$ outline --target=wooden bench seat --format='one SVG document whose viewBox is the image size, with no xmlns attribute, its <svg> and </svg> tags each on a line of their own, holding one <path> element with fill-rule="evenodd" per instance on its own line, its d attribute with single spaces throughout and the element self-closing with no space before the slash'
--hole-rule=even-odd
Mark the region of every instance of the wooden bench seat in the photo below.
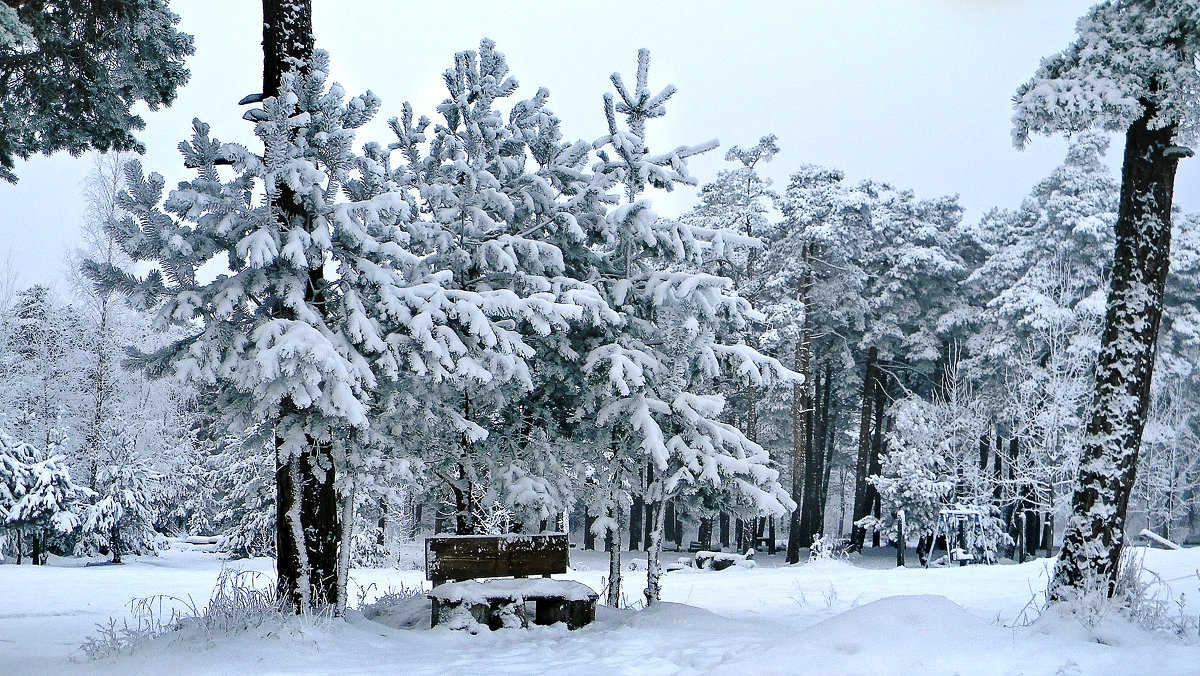
<svg viewBox="0 0 1200 676">
<path fill-rule="evenodd" d="M 455 617 L 465 619 L 461 610 L 467 611 L 476 623 L 486 624 L 492 629 L 509 626 L 529 627 L 526 603 L 535 603 L 534 624 L 566 623 L 571 630 L 593 622 L 598 594 L 579 582 L 547 579 L 553 574 L 565 573 L 568 567 L 569 550 L 566 534 L 510 534 L 512 535 L 432 537 L 426 539 L 426 576 L 435 586 L 427 595 L 432 600 L 431 627 Z M 495 578 L 512 576 L 520 579 L 495 579 L 479 582 L 477 578 Z M 539 575 L 546 579 L 524 579 Z"/>
<path fill-rule="evenodd" d="M 507 626 L 529 627 L 529 617 L 525 604 L 531 602 L 535 604 L 533 623 L 544 626 L 564 621 L 569 629 L 576 629 L 594 621 L 598 595 L 588 586 L 575 581 L 544 579 L 494 579 L 485 581 L 466 581 L 445 583 L 434 588 L 427 596 L 436 601 L 432 626 L 443 624 L 460 608 L 465 608 L 478 623 L 488 625 L 492 630 Z"/>
</svg>

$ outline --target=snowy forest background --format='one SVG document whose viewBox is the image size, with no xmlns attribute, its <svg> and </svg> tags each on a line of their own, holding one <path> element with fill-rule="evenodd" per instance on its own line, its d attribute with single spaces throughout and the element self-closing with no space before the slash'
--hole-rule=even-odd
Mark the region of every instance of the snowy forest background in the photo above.
<svg viewBox="0 0 1200 676">
<path fill-rule="evenodd" d="M 430 533 L 573 532 L 584 549 L 611 549 L 610 604 L 618 598 L 621 549 L 649 550 L 647 601 L 657 600 L 662 547 L 748 547 L 786 537 L 787 561 L 846 536 L 852 549 L 914 539 L 924 559 L 945 508 L 980 515 L 979 558 L 1054 555 L 1077 485 L 1112 277 L 1122 184 L 1104 161 L 1115 127 L 1073 129 L 1062 165 L 1033 185 L 1022 205 L 966 220 L 956 197 L 929 195 L 792 159 L 767 128 L 725 151 L 726 168 L 709 180 L 689 174 L 688 158 L 718 151 L 716 141 L 660 149 L 652 131 L 676 91 L 654 83 L 648 51 L 639 52 L 633 75 L 614 75 L 600 108 L 608 132 L 594 140 L 571 140 L 543 90 L 518 89 L 503 55 L 490 40 L 454 56 L 445 75 L 446 99 L 431 112 L 401 105 L 385 140 L 357 139 L 354 132 L 387 107 L 370 92 L 352 97 L 327 79 L 331 57 L 312 48 L 311 25 L 280 54 L 303 54 L 303 69 L 273 72 L 269 53 L 263 92 L 245 102 L 262 150 L 220 141 L 220 124 L 199 121 L 179 149 L 193 177 L 169 191 L 163 177 L 125 153 L 96 155 L 73 278 L 59 287 L 18 285 L 11 266 L 0 285 L 0 557 L 41 564 L 47 556 L 154 554 L 163 535 L 214 535 L 233 554 L 297 559 L 296 604 L 342 603 L 348 568 L 398 566 L 403 543 Z M 1125 531 L 1146 527 L 1181 543 L 1199 538 L 1200 216 L 1175 210 L 1170 223 L 1170 260 L 1149 405 Z M 655 214 L 647 192 L 700 184 L 699 203 L 676 218 Z M 790 180 L 777 187 L 759 173 L 772 162 L 792 162 Z M 1178 1 L 1190 20 L 1187 46 L 1200 40 L 1196 4 Z M 163 51 L 188 51 L 167 34 Z"/>
<path fill-rule="evenodd" d="M 734 375 L 695 374 L 693 384 L 725 399 L 718 418 L 767 450 L 782 485 L 811 481 L 813 501 L 800 507 L 795 547 L 808 547 L 814 534 L 850 532 L 858 491 L 884 532 L 903 508 L 912 533 L 932 530 L 940 507 L 954 504 L 988 509 L 1010 554 L 1019 512 L 1028 511 L 1029 551 L 1050 547 L 1048 523 L 1067 514 L 1103 313 L 1119 186 L 1101 159 L 1110 142 L 1101 134 L 1075 140 L 1061 167 L 1034 186 L 1019 210 L 992 210 L 978 223 L 965 223 L 954 197 L 926 197 L 872 180 L 850 185 L 835 168 L 801 165 L 781 191 L 760 178 L 755 168 L 780 152 L 773 137 L 726 152 L 730 167 L 701 189 L 702 201 L 677 220 L 647 223 L 690 242 L 720 232 L 725 247 L 699 248 L 678 260 L 648 256 L 646 275 L 681 275 L 696 281 L 716 272 L 730 280 L 725 296 L 745 298 L 761 313 L 725 334 L 727 342 L 751 344 L 808 377 L 806 385 L 754 385 Z M 122 294 L 97 292 L 81 274 L 64 289 L 6 286 L 0 300 L 0 397 L 5 415 L 5 486 L 14 486 L 18 461 L 54 476 L 38 484 L 44 495 L 38 508 L 8 515 L 4 555 L 28 555 L 152 551 L 156 533 L 221 534 L 230 550 L 249 556 L 274 553 L 273 446 L 260 424 L 230 431 L 219 391 L 172 377 L 155 378 L 129 364 L 129 349 L 153 352 L 174 336 Z M 586 392 L 550 396 L 571 364 L 545 364 L 544 353 L 526 357 L 530 387 L 504 382 L 487 393 L 486 376 L 471 378 L 430 406 L 462 417 L 419 435 L 401 435 L 379 445 L 355 493 L 354 564 L 395 564 L 394 543 L 427 532 L 457 530 L 456 490 L 464 494 L 463 532 L 546 528 L 591 526 L 606 514 L 639 531 L 646 503 L 645 466 L 629 462 L 627 484 L 610 496 L 608 449 L 596 449 L 597 430 L 568 405 Z M 1196 526 L 1198 290 L 1200 266 L 1200 217 L 1182 214 L 1177 220 L 1170 296 L 1132 517 L 1166 537 L 1187 540 Z M 736 540 L 743 526 L 760 531 L 758 506 L 709 491 L 683 491 L 668 503 L 670 540 Z M 130 187 L 121 165 L 130 157 L 98 156 L 87 186 L 89 214 L 78 258 L 131 266 L 103 226 L 138 213 L 118 196 Z M 471 429 L 470 464 L 459 474 L 462 427 Z M 866 457 L 865 486 L 856 474 L 859 455 Z M 529 425 L 529 420 L 554 421 L 554 428 Z M 18 498 L 6 491 L 7 511 Z"/>
</svg>

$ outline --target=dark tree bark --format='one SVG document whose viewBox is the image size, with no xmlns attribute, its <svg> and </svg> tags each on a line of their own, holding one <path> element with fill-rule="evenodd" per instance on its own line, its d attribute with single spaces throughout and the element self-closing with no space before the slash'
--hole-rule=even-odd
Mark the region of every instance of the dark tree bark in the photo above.
<svg viewBox="0 0 1200 676">
<path fill-rule="evenodd" d="M 634 551 L 640 549 L 643 536 L 642 521 L 643 521 L 644 499 L 639 495 L 634 495 L 630 509 L 629 524 L 629 550 Z"/>
<path fill-rule="evenodd" d="M 1041 543 L 1042 533 L 1042 525 L 1041 516 L 1039 512 L 1033 509 L 1027 509 L 1025 512 L 1025 533 L 1024 537 L 1029 555 L 1037 556 L 1036 555 Z"/>
<path fill-rule="evenodd" d="M 1066 597 L 1070 589 L 1079 590 L 1103 581 L 1111 595 L 1118 575 L 1129 499 L 1133 487 L 1147 409 L 1170 254 L 1173 189 L 1178 160 L 1187 153 L 1174 145 L 1175 123 L 1155 129 L 1149 125 L 1159 111 L 1148 101 L 1142 101 L 1146 112 L 1127 131 L 1110 291 L 1095 376 L 1095 385 L 1082 451 L 1080 474 L 1050 594 L 1053 600 Z"/>
<path fill-rule="evenodd" d="M 378 520 L 376 544 L 381 546 L 385 543 L 386 537 L 386 533 L 388 522 L 388 515 L 389 507 L 388 499 L 385 497 L 380 499 L 380 515 Z"/>
<path fill-rule="evenodd" d="M 1003 493 L 1003 459 L 1002 455 L 1003 441 L 998 431 L 997 433 L 994 446 L 993 461 L 993 476 L 994 480 L 993 497 L 993 504 L 1000 508 L 1002 503 Z"/>
<path fill-rule="evenodd" d="M 703 550 L 712 550 L 714 524 L 712 516 L 700 517 L 699 531 L 697 540 Z"/>
<path fill-rule="evenodd" d="M 825 395 L 821 370 L 813 369 L 813 404 L 806 413 L 806 454 L 805 473 L 800 523 L 799 547 L 810 547 L 814 536 L 820 528 L 819 512 L 820 508 L 820 488 L 823 472 L 824 449 L 822 443 L 824 434 L 820 424 L 820 412 L 824 406 L 823 396 Z"/>
<path fill-rule="evenodd" d="M 1049 558 L 1054 556 L 1054 513 L 1048 510 L 1045 514 L 1042 538 L 1042 547 L 1045 551 L 1045 556 Z"/>
<path fill-rule="evenodd" d="M 884 451 L 884 413 L 887 397 L 881 372 L 877 370 L 876 375 L 876 384 L 874 388 L 874 427 L 871 443 L 871 449 L 868 464 L 868 476 L 877 476 L 881 474 L 881 457 Z M 870 506 L 870 511 L 878 520 L 881 516 L 881 497 L 875 486 L 868 483 L 865 490 Z M 879 531 L 877 527 L 872 533 L 872 547 L 878 548 L 881 544 Z"/>
<path fill-rule="evenodd" d="M 339 550 L 342 540 L 343 526 L 336 486 L 336 466 L 328 440 L 310 438 L 304 453 L 279 454 L 276 466 L 277 492 L 277 583 L 281 597 L 289 599 L 295 612 L 304 612 L 308 607 L 339 606 Z M 305 72 L 310 68 L 314 49 L 311 0 L 263 0 L 263 96 L 278 96 L 282 75 L 292 71 Z M 305 211 L 297 195 L 284 186 L 272 200 L 272 209 L 284 231 L 301 229 L 311 233 L 315 230 L 312 216 Z M 326 283 L 322 268 L 311 269 L 304 299 L 323 314 Z M 289 400 L 284 400 L 281 418 L 287 420 L 302 417 L 304 413 Z"/>
<path fill-rule="evenodd" d="M 730 544 L 730 515 L 726 512 L 721 512 L 719 516 L 719 541 L 723 549 L 724 548 L 728 548 Z"/>
<path fill-rule="evenodd" d="M 597 518 L 589 512 L 585 512 L 584 547 L 585 550 L 595 550 L 596 540 L 595 534 L 592 529 Z"/>
<path fill-rule="evenodd" d="M 806 309 L 801 327 L 800 335 L 794 346 L 793 369 L 804 376 L 804 382 L 794 385 L 791 411 L 792 423 L 792 465 L 791 499 L 797 504 L 790 515 L 788 545 L 786 555 L 786 562 L 793 564 L 799 562 L 799 550 L 811 542 L 811 533 L 804 533 L 806 526 L 803 520 L 804 493 L 808 472 L 808 462 L 811 451 L 811 424 L 809 392 L 811 385 L 810 322 L 809 313 Z M 811 285 L 811 272 L 807 267 L 802 276 L 798 292 L 800 302 L 807 308 L 809 292 Z M 808 245 L 802 251 L 807 261 Z"/>
<path fill-rule="evenodd" d="M 655 530 L 658 525 L 652 515 L 658 514 L 661 506 L 658 502 L 654 501 L 644 500 L 642 523 L 643 523 L 643 550 L 649 552 L 652 544 L 652 540 Z M 652 461 L 648 461 L 646 469 L 646 482 L 644 485 L 647 489 L 655 482 L 655 469 Z"/>
<path fill-rule="evenodd" d="M 664 541 L 677 542 L 677 528 L 678 524 L 676 518 L 674 502 L 668 499 L 665 507 L 664 530 Z"/>
<path fill-rule="evenodd" d="M 874 389 L 876 384 L 878 351 L 876 347 L 871 347 L 868 353 L 864 371 L 855 479 L 854 505 L 852 515 L 853 526 L 851 538 L 851 548 L 861 552 L 865 543 L 865 529 L 857 525 L 858 521 L 870 514 L 871 502 L 868 492 L 869 485 L 867 481 L 871 450 L 871 427 L 873 414 Z"/>
<path fill-rule="evenodd" d="M 823 532 L 825 526 L 833 455 L 835 447 L 835 427 L 832 423 L 832 365 L 828 360 L 825 364 L 825 375 L 824 379 L 825 391 L 823 399 L 822 428 L 823 432 L 823 457 L 822 462 L 823 472 L 819 500 L 819 511 L 818 522 Z"/>
</svg>

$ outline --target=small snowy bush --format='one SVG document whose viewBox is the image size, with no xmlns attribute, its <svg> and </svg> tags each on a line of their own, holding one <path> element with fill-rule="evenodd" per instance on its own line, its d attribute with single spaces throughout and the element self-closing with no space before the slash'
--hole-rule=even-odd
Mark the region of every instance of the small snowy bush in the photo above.
<svg viewBox="0 0 1200 676">
<path fill-rule="evenodd" d="M 840 538 L 836 538 L 826 533 L 818 538 L 815 538 L 810 546 L 809 557 L 810 561 L 823 560 L 846 560 L 848 556 L 846 549 L 846 544 L 844 540 Z"/>
</svg>

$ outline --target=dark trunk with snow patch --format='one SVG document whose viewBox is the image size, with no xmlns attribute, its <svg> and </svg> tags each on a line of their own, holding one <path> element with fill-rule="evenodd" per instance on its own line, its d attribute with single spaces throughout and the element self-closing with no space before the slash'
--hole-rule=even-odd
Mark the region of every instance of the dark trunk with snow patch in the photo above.
<svg viewBox="0 0 1200 676">
<path fill-rule="evenodd" d="M 1145 113 L 1127 132 L 1112 279 L 1089 419 L 1083 444 L 1080 473 L 1073 499 L 1073 511 L 1066 529 L 1063 546 L 1050 591 L 1052 599 L 1067 598 L 1074 591 L 1106 584 L 1111 595 L 1125 538 L 1126 510 L 1133 485 L 1147 409 L 1170 252 L 1172 191 L 1178 159 L 1173 144 L 1175 125 L 1152 129 L 1150 123 L 1158 112 L 1152 104 L 1144 101 Z"/>
</svg>

